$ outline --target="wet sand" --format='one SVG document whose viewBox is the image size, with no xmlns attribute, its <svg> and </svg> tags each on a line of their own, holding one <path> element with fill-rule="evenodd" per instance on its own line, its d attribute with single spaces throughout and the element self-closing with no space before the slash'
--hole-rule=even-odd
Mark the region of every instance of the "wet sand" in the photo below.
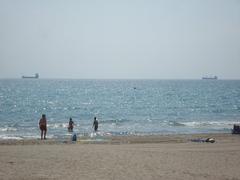
<svg viewBox="0 0 240 180">
<path fill-rule="evenodd" d="M 52 179 L 75 180 L 73 179 L 93 180 L 97 179 L 104 180 L 124 179 L 137 180 L 142 180 L 161 179 L 165 180 L 169 179 L 178 180 L 202 179 L 213 180 L 240 180 L 240 135 L 222 134 L 201 134 L 197 135 L 139 136 L 109 137 L 102 139 L 91 139 L 83 138 L 74 143 L 69 140 L 48 140 L 44 141 L 38 140 L 0 140 L 0 180 L 11 180 Z M 189 139 L 206 138 L 213 137 L 217 141 L 214 143 L 205 143 L 193 142 Z"/>
</svg>

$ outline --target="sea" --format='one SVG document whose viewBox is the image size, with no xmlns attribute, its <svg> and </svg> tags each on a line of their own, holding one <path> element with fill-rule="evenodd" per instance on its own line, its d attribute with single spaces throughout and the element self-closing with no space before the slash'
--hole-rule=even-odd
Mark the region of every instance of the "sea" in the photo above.
<svg viewBox="0 0 240 180">
<path fill-rule="evenodd" d="M 40 79 L 0 79 L 0 139 L 39 139 L 40 135 L 38 124 L 39 120 L 44 113 L 47 117 L 48 127 L 47 138 L 65 138 L 73 135 L 67 131 L 69 118 L 71 117 L 75 124 L 73 133 L 82 136 L 91 137 L 93 130 L 92 125 L 94 117 L 97 117 L 99 124 L 98 136 L 105 136 L 152 135 L 214 133 L 231 133 L 232 126 L 236 123 L 240 123 L 240 80 L 96 80 Z"/>
</svg>

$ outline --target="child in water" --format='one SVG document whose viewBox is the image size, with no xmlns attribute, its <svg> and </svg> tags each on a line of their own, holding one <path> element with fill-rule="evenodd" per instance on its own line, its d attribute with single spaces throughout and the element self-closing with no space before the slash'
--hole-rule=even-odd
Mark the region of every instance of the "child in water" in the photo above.
<svg viewBox="0 0 240 180">
<path fill-rule="evenodd" d="M 73 132 L 73 128 L 74 122 L 73 123 L 72 118 L 70 118 L 69 121 L 68 130 L 69 132 Z"/>
<path fill-rule="evenodd" d="M 98 129 L 98 122 L 95 116 L 94 118 L 93 127 L 95 131 L 96 133 Z"/>
</svg>

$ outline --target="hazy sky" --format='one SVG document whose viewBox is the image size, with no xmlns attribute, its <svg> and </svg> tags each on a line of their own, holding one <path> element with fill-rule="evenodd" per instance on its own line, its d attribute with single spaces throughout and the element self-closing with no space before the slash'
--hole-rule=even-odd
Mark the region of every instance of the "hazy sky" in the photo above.
<svg viewBox="0 0 240 180">
<path fill-rule="evenodd" d="M 198 79 L 205 75 L 217 75 L 221 78 L 240 78 L 240 0 L 111 0 L 0 0 L 0 78 L 18 78 L 24 75 L 31 75 L 38 72 L 42 78 L 141 78 L 170 79 L 189 78 Z"/>
</svg>

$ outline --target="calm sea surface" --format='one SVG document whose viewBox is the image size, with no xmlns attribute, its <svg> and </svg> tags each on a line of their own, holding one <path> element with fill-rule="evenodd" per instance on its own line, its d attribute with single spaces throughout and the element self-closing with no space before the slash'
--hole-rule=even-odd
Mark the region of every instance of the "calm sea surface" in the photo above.
<svg viewBox="0 0 240 180">
<path fill-rule="evenodd" d="M 42 114 L 46 114 L 48 121 L 48 138 L 56 138 L 65 137 L 70 135 L 67 131 L 68 120 L 71 116 L 76 125 L 74 131 L 80 136 L 88 136 L 93 132 L 92 123 L 95 115 L 99 121 L 99 136 L 137 134 L 135 135 L 158 134 L 193 133 L 205 133 L 230 132 L 233 124 L 240 121 L 240 81 L 236 80 L 231 81 L 223 80 L 69 80 L 19 79 L 17 80 L 0 80 L 0 139 L 39 138 L 38 122 Z"/>
</svg>

